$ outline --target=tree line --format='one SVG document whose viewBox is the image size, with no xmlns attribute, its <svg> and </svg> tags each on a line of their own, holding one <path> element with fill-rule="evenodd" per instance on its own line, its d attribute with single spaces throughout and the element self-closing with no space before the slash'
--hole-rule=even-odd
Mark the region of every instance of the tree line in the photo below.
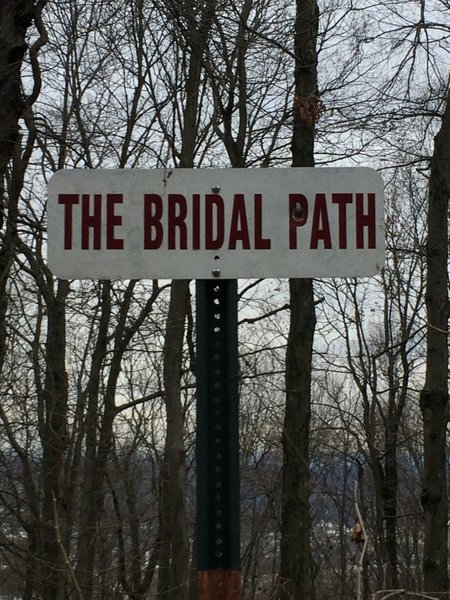
<svg viewBox="0 0 450 600">
<path fill-rule="evenodd" d="M 239 345 L 242 593 L 244 599 L 382 598 L 388 594 L 422 594 L 439 599 L 448 596 L 448 177 L 450 164 L 449 49 L 448 3 L 441 0 L 388 2 L 300 0 L 97 0 L 3 0 L 0 17 L 0 596 L 7 599 L 84 600 L 111 598 L 184 600 L 195 598 L 195 293 L 187 280 L 65 280 L 56 278 L 47 265 L 47 182 L 59 169 L 372 166 L 383 174 L 386 202 L 386 263 L 377 276 L 365 279 L 242 280 L 239 284 Z"/>
</svg>

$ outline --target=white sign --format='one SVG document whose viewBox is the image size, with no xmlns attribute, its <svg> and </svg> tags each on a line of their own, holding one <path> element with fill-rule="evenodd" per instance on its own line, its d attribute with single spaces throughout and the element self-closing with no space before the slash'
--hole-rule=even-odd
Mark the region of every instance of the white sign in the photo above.
<svg viewBox="0 0 450 600">
<path fill-rule="evenodd" d="M 275 169 L 75 170 L 56 172 L 48 185 L 48 228 L 49 264 L 55 275 L 65 278 L 129 279 L 134 278 L 196 279 L 227 278 L 363 276 L 375 274 L 381 267 L 384 259 L 383 183 L 377 172 L 366 168 L 287 168 Z"/>
</svg>

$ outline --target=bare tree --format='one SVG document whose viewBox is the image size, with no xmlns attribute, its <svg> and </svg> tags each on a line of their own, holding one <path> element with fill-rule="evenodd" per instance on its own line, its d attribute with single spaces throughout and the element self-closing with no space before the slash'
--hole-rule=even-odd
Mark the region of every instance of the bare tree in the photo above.
<svg viewBox="0 0 450 600">
<path fill-rule="evenodd" d="M 425 384 L 420 397 L 424 431 L 424 480 L 421 498 L 425 516 L 424 571 L 424 590 L 446 594 L 449 588 L 448 569 L 448 540 L 447 443 L 449 411 L 448 372 L 448 322 L 449 314 L 448 291 L 448 212 L 450 153 L 450 102 L 447 88 L 443 101 L 444 107 L 440 128 L 435 138 L 435 144 L 430 167 L 428 215 L 426 302 L 427 316 L 427 359 Z"/>
<path fill-rule="evenodd" d="M 283 464 L 282 519 L 279 598 L 284 600 L 295 598 L 306 600 L 313 598 L 312 568 L 310 550 L 309 477 L 309 432 L 311 412 L 311 392 L 312 352 L 315 321 L 315 313 L 312 281 L 307 279 L 291 279 L 290 284 L 290 321 L 286 360 L 286 408 L 283 435 L 284 459 Z M 317 61 L 318 7 L 316 2 L 297 0 L 296 6 L 294 51 L 295 55 L 295 94 L 293 100 L 294 111 L 292 145 L 292 166 L 297 167 L 313 166 L 315 127 L 320 114 L 320 102 L 317 79 Z"/>
<path fill-rule="evenodd" d="M 8 290 L 8 278 L 14 259 L 16 249 L 20 194 L 22 190 L 25 173 L 35 142 L 35 132 L 32 125 L 31 108 L 38 97 L 41 87 L 41 75 L 38 60 L 38 53 L 47 40 L 46 33 L 42 20 L 42 12 L 46 4 L 46 0 L 41 0 L 36 3 L 32 0 L 21 2 L 17 0 L 8 0 L 3 3 L 0 12 L 0 186 L 0 238 L 2 242 L 0 250 L 0 373 L 6 351 L 6 321 Z M 30 93 L 26 95 L 23 90 L 22 70 L 28 50 L 32 75 L 32 85 Z M 24 118 L 29 126 L 27 138 L 23 144 L 19 121 Z M 29 48 L 30 30 L 33 24 L 37 30 L 37 37 Z"/>
</svg>

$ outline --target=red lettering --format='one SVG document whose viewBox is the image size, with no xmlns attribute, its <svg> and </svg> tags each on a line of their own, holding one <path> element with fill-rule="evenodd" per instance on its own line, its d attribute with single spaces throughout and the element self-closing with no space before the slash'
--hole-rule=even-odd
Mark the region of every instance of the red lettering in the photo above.
<svg viewBox="0 0 450 600">
<path fill-rule="evenodd" d="M 144 194 L 144 249 L 152 249 L 152 250 L 160 248 L 163 238 L 163 227 L 161 221 L 163 210 L 162 200 L 160 196 L 156 194 Z"/>
<path fill-rule="evenodd" d="M 368 243 L 367 248 L 376 248 L 375 214 L 375 193 L 368 193 L 367 204 L 367 213 L 364 212 L 364 195 L 361 193 L 356 193 L 356 247 L 360 249 L 364 248 L 364 230 L 366 227 L 367 231 Z"/>
<path fill-rule="evenodd" d="M 243 249 L 250 249 L 250 243 L 248 226 L 245 203 L 245 198 L 243 194 L 235 194 L 234 199 L 232 212 L 228 245 L 229 249 L 236 249 L 237 242 L 240 241 Z"/>
<path fill-rule="evenodd" d="M 122 216 L 115 213 L 115 205 L 123 202 L 123 194 L 107 194 L 107 217 L 106 222 L 107 226 L 106 231 L 106 249 L 124 249 L 124 240 L 115 237 L 115 228 L 122 225 Z"/>
<path fill-rule="evenodd" d="M 297 228 L 305 225 L 308 218 L 308 202 L 306 197 L 302 194 L 289 194 L 289 249 L 297 249 Z"/>
<path fill-rule="evenodd" d="M 187 203 L 185 197 L 180 194 L 168 194 L 168 249 L 177 249 L 176 238 L 176 230 L 178 230 L 179 245 L 178 249 L 187 249 L 187 229 L 185 220 L 187 215 Z"/>
<path fill-rule="evenodd" d="M 220 249 L 222 247 L 224 240 L 224 205 L 222 197 L 216 194 L 205 194 L 205 249 L 214 250 Z M 213 226 L 214 220 L 216 223 L 216 232 L 213 231 Z"/>
<path fill-rule="evenodd" d="M 89 194 L 82 194 L 82 211 L 81 234 L 81 249 L 89 249 L 90 230 L 93 229 L 93 249 L 97 250 L 101 248 L 101 222 L 102 196 L 99 194 L 94 194 L 93 199 L 93 213 L 90 212 L 91 204 Z"/>
<path fill-rule="evenodd" d="M 266 238 L 262 237 L 262 194 L 254 194 L 254 211 L 255 245 L 255 249 L 271 249 L 271 240 Z"/>
<path fill-rule="evenodd" d="M 58 203 L 64 205 L 64 249 L 72 249 L 73 239 L 72 226 L 73 228 L 73 205 L 79 203 L 79 194 L 58 194 Z"/>
<path fill-rule="evenodd" d="M 319 240 L 323 242 L 324 249 L 331 249 L 331 239 L 325 194 L 316 194 L 313 216 L 310 247 L 312 249 L 317 249 Z"/>
<path fill-rule="evenodd" d="M 192 215 L 192 249 L 196 250 L 200 249 L 200 194 L 193 194 Z"/>
<path fill-rule="evenodd" d="M 338 204 L 338 224 L 339 238 L 338 245 L 339 249 L 347 249 L 347 211 L 346 209 L 347 205 L 353 202 L 352 194 L 348 193 L 332 193 L 332 203 Z"/>
</svg>

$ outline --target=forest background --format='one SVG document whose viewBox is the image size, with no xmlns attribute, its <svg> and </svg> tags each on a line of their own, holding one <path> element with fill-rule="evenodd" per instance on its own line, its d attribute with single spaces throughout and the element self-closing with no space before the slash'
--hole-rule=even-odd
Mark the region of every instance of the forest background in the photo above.
<svg viewBox="0 0 450 600">
<path fill-rule="evenodd" d="M 450 149 L 449 67 L 450 7 L 448 0 L 319 0 L 3 0 L 0 9 L 0 590 L 1 599 L 195 599 L 195 344 L 194 287 L 187 281 L 69 281 L 55 278 L 46 264 L 46 185 L 54 171 L 66 168 L 172 168 L 328 166 L 368 166 L 380 170 L 385 184 L 387 262 L 379 275 L 366 279 L 241 281 L 239 286 L 240 422 L 242 598 L 312 599 L 383 598 L 391 589 L 448 598 L 448 328 L 448 192 Z M 366 544 L 349 534 L 356 523 L 364 527 Z"/>
</svg>

